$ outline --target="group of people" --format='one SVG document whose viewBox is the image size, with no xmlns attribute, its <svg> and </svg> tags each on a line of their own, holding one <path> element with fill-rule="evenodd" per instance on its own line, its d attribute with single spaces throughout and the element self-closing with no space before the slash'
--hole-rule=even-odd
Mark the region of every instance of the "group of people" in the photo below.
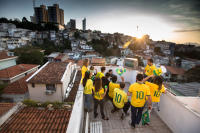
<svg viewBox="0 0 200 133">
<path fill-rule="evenodd" d="M 159 107 L 160 97 L 162 93 L 165 93 L 165 88 L 163 84 L 163 78 L 157 75 L 155 76 L 153 72 L 157 68 L 153 64 L 153 60 L 149 59 L 146 67 L 145 68 L 145 74 L 137 74 L 136 78 L 136 82 L 130 85 L 127 94 L 124 90 L 125 86 L 125 80 L 123 76 L 120 76 L 122 82 L 117 83 L 117 76 L 113 74 L 111 68 L 107 73 L 105 67 L 101 67 L 101 71 L 98 72 L 92 65 L 88 70 L 89 63 L 89 59 L 85 59 L 81 70 L 82 76 L 81 82 L 84 88 L 84 103 L 85 111 L 90 112 L 92 111 L 92 101 L 94 104 L 93 110 L 95 119 L 98 115 L 97 110 L 99 105 L 100 107 L 101 116 L 103 120 L 109 120 L 109 118 L 105 115 L 104 111 L 104 107 L 105 101 L 111 101 L 113 106 L 111 113 L 113 113 L 117 111 L 121 111 L 121 119 L 124 119 L 125 116 L 129 115 L 128 111 L 131 107 L 131 120 L 129 124 L 134 128 L 140 123 L 142 117 L 142 113 L 145 107 L 151 111 L 153 106 L 157 108 L 159 112 Z M 129 96 L 131 98 L 129 101 Z"/>
</svg>

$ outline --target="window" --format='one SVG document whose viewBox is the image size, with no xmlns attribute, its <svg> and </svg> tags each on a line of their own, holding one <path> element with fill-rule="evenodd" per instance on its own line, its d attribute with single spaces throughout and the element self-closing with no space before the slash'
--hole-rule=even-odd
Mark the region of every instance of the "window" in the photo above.
<svg viewBox="0 0 200 133">
<path fill-rule="evenodd" d="M 33 82 L 32 85 L 33 89 L 35 86 L 35 84 Z"/>
<path fill-rule="evenodd" d="M 55 84 L 46 84 L 46 90 L 49 91 L 56 91 Z"/>
</svg>

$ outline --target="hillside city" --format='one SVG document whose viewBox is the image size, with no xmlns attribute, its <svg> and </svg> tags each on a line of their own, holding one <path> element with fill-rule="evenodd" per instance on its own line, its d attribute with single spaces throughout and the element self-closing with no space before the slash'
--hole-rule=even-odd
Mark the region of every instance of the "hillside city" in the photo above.
<svg viewBox="0 0 200 133">
<path fill-rule="evenodd" d="M 87 29 L 87 18 L 82 18 L 82 29 L 77 29 L 75 19 L 70 19 L 66 25 L 64 21 L 64 10 L 60 8 L 58 4 L 54 4 L 50 6 L 42 5 L 34 8 L 34 12 L 29 21 L 25 16 L 22 20 L 14 19 L 0 18 L 0 132 L 32 132 L 36 131 L 76 133 L 85 132 L 94 133 L 93 128 L 99 128 L 105 132 L 116 132 L 122 133 L 122 130 L 118 130 L 117 126 L 124 128 L 124 122 L 118 123 L 114 126 L 109 122 L 101 121 L 101 117 L 93 118 L 93 114 L 84 112 L 83 105 L 83 88 L 81 84 L 81 69 L 84 64 L 85 59 L 89 59 L 89 65 L 100 71 L 101 67 L 105 66 L 107 72 L 110 68 L 116 74 L 117 68 L 127 68 L 124 74 L 126 86 L 136 81 L 135 77 L 138 71 L 143 73 L 148 63 L 148 59 L 152 59 L 157 68 L 163 66 L 167 71 L 162 75 L 164 80 L 164 85 L 170 96 L 176 97 L 181 104 L 176 105 L 174 101 L 167 96 L 161 97 L 163 101 L 169 99 L 169 103 L 176 109 L 175 113 L 181 112 L 183 106 L 191 109 L 190 113 L 195 113 L 196 117 L 192 114 L 186 113 L 193 116 L 196 123 L 192 126 L 186 123 L 184 130 L 177 129 L 170 124 L 173 120 L 167 122 L 167 116 L 162 117 L 163 111 L 167 111 L 167 107 L 161 106 L 162 110 L 156 114 L 156 111 L 152 113 L 152 119 L 156 119 L 157 123 L 152 122 L 152 126 L 158 126 L 162 127 L 163 131 L 159 130 L 158 132 L 188 132 L 194 133 L 199 130 L 200 114 L 200 98 L 200 45 L 192 43 L 186 44 L 178 44 L 164 40 L 158 41 L 152 40 L 150 35 L 145 35 L 140 38 L 134 37 L 120 33 L 103 33 L 100 31 Z M 140 128 L 138 132 L 154 132 L 154 127 L 146 127 Z M 111 122 L 116 120 L 112 118 L 110 111 L 105 111 L 110 118 Z M 111 103 L 105 105 L 106 110 L 111 109 Z M 187 101 L 191 100 L 194 105 L 190 105 Z M 97 127 L 91 124 L 92 122 L 98 125 Z M 118 76 L 118 82 L 122 80 Z M 166 101 L 162 105 L 168 105 Z M 176 118 L 184 116 L 180 114 Z M 127 126 L 129 132 L 133 132 Z M 186 120 L 188 118 L 179 118 Z"/>
</svg>

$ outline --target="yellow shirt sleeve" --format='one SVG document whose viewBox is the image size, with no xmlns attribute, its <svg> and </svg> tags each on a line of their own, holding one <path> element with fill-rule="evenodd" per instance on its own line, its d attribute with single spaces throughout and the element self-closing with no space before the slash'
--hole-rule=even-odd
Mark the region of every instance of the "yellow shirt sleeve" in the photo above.
<svg viewBox="0 0 200 133">
<path fill-rule="evenodd" d="M 163 84 L 162 87 L 161 92 L 164 93 L 165 92 L 165 88 Z"/>
<path fill-rule="evenodd" d="M 147 85 L 147 96 L 150 96 L 150 89 Z"/>
</svg>

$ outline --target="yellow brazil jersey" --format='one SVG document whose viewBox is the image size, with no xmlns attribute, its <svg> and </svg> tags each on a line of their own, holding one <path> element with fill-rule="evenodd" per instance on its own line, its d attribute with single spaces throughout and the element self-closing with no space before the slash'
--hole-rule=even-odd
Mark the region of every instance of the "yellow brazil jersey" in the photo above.
<svg viewBox="0 0 200 133">
<path fill-rule="evenodd" d="M 93 81 L 90 79 L 88 79 L 84 88 L 84 94 L 92 94 L 93 85 Z"/>
<path fill-rule="evenodd" d="M 104 94 L 104 89 L 103 88 L 96 92 L 94 87 L 93 86 L 94 98 L 98 100 L 102 100 L 103 99 L 102 95 Z"/>
<path fill-rule="evenodd" d="M 98 72 L 96 75 L 97 78 L 101 78 L 105 76 L 104 75 L 102 72 Z"/>
<path fill-rule="evenodd" d="M 124 107 L 124 103 L 128 102 L 128 98 L 126 92 L 118 88 L 115 88 L 114 90 L 114 94 L 113 101 L 114 105 L 118 108 L 123 108 Z"/>
<path fill-rule="evenodd" d="M 156 69 L 155 65 L 149 66 L 148 64 L 145 68 L 145 73 L 148 77 L 149 76 L 153 75 L 153 71 Z"/>
<path fill-rule="evenodd" d="M 120 88 L 120 85 L 116 83 L 110 82 L 109 85 L 109 94 L 108 92 L 109 97 L 113 98 L 114 92 L 115 87 L 116 88 Z"/>
<path fill-rule="evenodd" d="M 81 84 L 83 79 L 85 76 L 85 72 L 89 69 L 85 66 L 82 66 L 81 73 L 82 73 Z"/>
<path fill-rule="evenodd" d="M 147 82 L 144 83 L 149 86 L 152 100 L 152 102 L 160 102 L 160 98 L 161 94 L 165 92 L 165 88 L 163 84 L 161 90 L 158 90 L 158 88 L 159 86 L 153 83 Z"/>
<path fill-rule="evenodd" d="M 150 90 L 148 86 L 144 84 L 136 83 L 132 84 L 129 88 L 129 92 L 132 93 L 131 100 L 131 105 L 135 107 L 143 107 L 145 103 L 146 99 L 146 96 L 150 96 Z"/>
</svg>

